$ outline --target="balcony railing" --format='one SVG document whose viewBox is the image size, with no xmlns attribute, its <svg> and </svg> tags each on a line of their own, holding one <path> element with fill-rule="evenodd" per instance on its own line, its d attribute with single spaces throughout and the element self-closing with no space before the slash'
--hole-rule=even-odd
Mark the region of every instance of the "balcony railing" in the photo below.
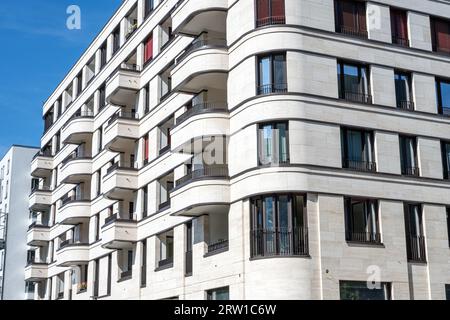
<svg viewBox="0 0 450 320">
<path fill-rule="evenodd" d="M 65 240 L 60 243 L 58 251 L 59 250 L 60 250 L 67 247 L 72 246 L 85 246 L 89 244 L 86 242 L 78 241 L 74 241 L 74 239 L 70 238 L 72 239 L 69 239 Z"/>
<path fill-rule="evenodd" d="M 57 295 L 57 299 L 59 300 L 64 298 L 64 292 L 59 292 Z"/>
<path fill-rule="evenodd" d="M 408 259 L 409 261 L 418 262 L 426 262 L 426 256 L 425 237 L 423 236 L 415 236 L 410 234 L 406 236 L 407 246 L 407 253 Z"/>
<path fill-rule="evenodd" d="M 160 260 L 158 263 L 158 268 L 168 268 L 172 266 L 173 266 L 173 257 L 168 258 L 163 260 Z"/>
<path fill-rule="evenodd" d="M 44 186 L 34 185 L 36 186 L 32 186 L 31 190 L 31 194 L 35 193 L 36 192 L 43 191 L 48 192 L 52 191 L 50 186 Z"/>
<path fill-rule="evenodd" d="M 49 223 L 42 223 L 40 224 L 35 221 L 33 222 L 29 225 L 28 230 L 30 230 L 34 228 L 50 228 L 50 227 Z"/>
<path fill-rule="evenodd" d="M 119 170 L 137 170 L 137 166 L 136 163 L 132 163 L 123 161 L 119 161 L 117 162 L 116 162 L 107 169 L 107 171 L 106 175 L 107 175 L 114 171 Z"/>
<path fill-rule="evenodd" d="M 392 43 L 400 46 L 409 47 L 410 45 L 409 39 L 401 37 L 397 35 L 392 35 Z"/>
<path fill-rule="evenodd" d="M 112 223 L 119 221 L 132 222 L 136 220 L 134 218 L 129 216 L 133 214 L 129 214 L 128 218 L 123 215 L 118 214 L 120 213 L 116 213 L 111 215 L 105 219 L 105 226 Z"/>
<path fill-rule="evenodd" d="M 414 111 L 415 107 L 414 102 L 410 101 L 402 100 L 398 101 L 397 102 L 397 108 L 412 111 Z"/>
<path fill-rule="evenodd" d="M 365 104 L 372 104 L 372 97 L 370 94 L 355 92 L 343 91 L 345 92 L 340 92 L 340 98 L 346 100 L 360 103 Z"/>
<path fill-rule="evenodd" d="M 348 159 L 344 159 L 343 162 L 344 168 L 350 169 L 358 171 L 362 171 L 375 172 L 376 170 L 376 164 L 375 162 L 365 161 L 356 160 Z"/>
<path fill-rule="evenodd" d="M 208 252 L 209 254 L 213 254 L 222 252 L 227 251 L 229 247 L 229 243 L 228 239 L 226 240 L 221 240 L 215 243 L 208 245 Z"/>
<path fill-rule="evenodd" d="M 417 176 L 417 178 L 420 174 L 419 168 L 417 167 L 402 167 L 401 169 L 402 175 L 413 176 Z"/>
<path fill-rule="evenodd" d="M 268 17 L 262 18 L 256 20 L 256 27 L 261 27 L 271 25 L 275 25 L 286 24 L 286 20 L 285 16 L 272 16 Z"/>
<path fill-rule="evenodd" d="M 128 279 L 132 277 L 132 270 L 129 270 L 121 272 L 120 277 L 122 279 Z"/>
<path fill-rule="evenodd" d="M 368 38 L 368 31 L 363 29 L 353 28 L 352 28 L 345 26 L 337 26 L 336 31 L 336 32 L 347 35 L 355 37 L 364 38 Z"/>
<path fill-rule="evenodd" d="M 134 120 L 139 120 L 139 116 L 138 113 L 134 112 L 127 112 L 119 111 L 113 115 L 108 121 L 107 126 L 109 126 L 114 122 L 119 119 Z"/>
<path fill-rule="evenodd" d="M 176 186 L 178 186 L 189 182 L 197 179 L 206 178 L 229 178 L 228 167 L 227 165 L 213 165 L 211 166 L 207 166 L 200 169 L 197 169 L 191 172 L 185 176 L 181 178 L 176 181 Z"/>
<path fill-rule="evenodd" d="M 274 94 L 285 93 L 288 91 L 287 87 L 287 83 L 278 83 L 276 84 L 271 84 L 261 85 L 257 87 L 257 94 L 260 95 Z"/>
<path fill-rule="evenodd" d="M 92 160 L 92 157 L 84 156 L 75 152 L 72 153 L 64 159 L 61 163 L 63 167 L 71 161 L 76 160 Z"/>
<path fill-rule="evenodd" d="M 381 235 L 380 233 L 368 232 L 358 232 L 352 231 L 346 233 L 346 240 L 350 242 L 369 243 L 380 244 L 381 242 Z"/>
<path fill-rule="evenodd" d="M 160 156 L 169 151 L 170 151 L 171 147 L 169 143 L 168 145 L 165 146 L 160 149 L 158 155 L 159 153 L 159 157 Z"/>
<path fill-rule="evenodd" d="M 259 229 L 251 231 L 251 257 L 276 256 L 305 256 L 309 255 L 308 230 L 306 227 L 300 227 L 293 229 L 282 228 L 276 229 Z"/>
<path fill-rule="evenodd" d="M 175 64 L 178 64 L 188 56 L 188 55 L 197 50 L 204 49 L 221 48 L 225 48 L 227 47 L 226 40 L 224 39 L 195 39 L 175 60 Z"/>
<path fill-rule="evenodd" d="M 90 201 L 87 195 L 81 194 L 76 194 L 74 195 L 65 197 L 61 199 L 61 208 L 68 204 L 73 202 Z"/>
<path fill-rule="evenodd" d="M 189 118 L 196 115 L 204 113 L 213 112 L 225 112 L 228 110 L 228 106 L 226 102 L 201 102 L 203 103 L 196 104 L 191 107 L 193 108 L 191 108 L 181 115 L 176 119 L 176 123 L 177 125 L 183 122 Z"/>
<path fill-rule="evenodd" d="M 171 204 L 171 202 L 170 197 L 169 199 L 159 204 L 158 209 L 161 210 L 166 209 L 164 208 L 169 208 Z"/>
<path fill-rule="evenodd" d="M 33 160 L 37 158 L 38 157 L 52 157 L 52 153 L 50 149 L 46 149 L 48 150 L 41 150 L 36 153 L 33 158 Z"/>
</svg>

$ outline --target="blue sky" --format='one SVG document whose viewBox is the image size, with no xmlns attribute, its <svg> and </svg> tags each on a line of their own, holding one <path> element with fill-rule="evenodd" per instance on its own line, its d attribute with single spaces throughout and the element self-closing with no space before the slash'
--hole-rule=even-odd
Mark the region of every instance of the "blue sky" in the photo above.
<svg viewBox="0 0 450 320">
<path fill-rule="evenodd" d="M 1 0 L 0 13 L 0 39 L 2 39 L 2 48 L 0 52 L 0 65 L 2 73 L 0 80 L 0 100 L 1 120 L 0 131 L 0 156 L 13 144 L 39 145 L 43 129 L 42 114 L 42 107 L 43 103 L 57 86 L 121 3 L 123 0 L 74 0 L 70 1 L 62 0 L 24 0 L 20 1 L 8 0 Z M 66 11 L 67 7 L 72 4 L 80 6 L 81 12 L 81 30 L 68 30 L 65 25 L 68 15 Z"/>
</svg>

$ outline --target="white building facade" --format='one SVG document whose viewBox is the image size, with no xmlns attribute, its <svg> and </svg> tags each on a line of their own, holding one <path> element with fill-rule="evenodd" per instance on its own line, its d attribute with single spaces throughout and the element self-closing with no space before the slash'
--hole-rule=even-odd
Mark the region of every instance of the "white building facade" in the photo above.
<svg viewBox="0 0 450 320">
<path fill-rule="evenodd" d="M 30 171 L 30 161 L 39 149 L 36 147 L 13 145 L 5 154 L 0 161 L 0 296 L 2 300 L 21 300 L 29 298 L 30 285 L 25 282 L 23 270 L 27 263 L 27 233 L 29 225 L 29 219 L 28 198 L 32 179 Z"/>
<path fill-rule="evenodd" d="M 440 0 L 386 0 L 372 1 L 328 0 L 126 0 L 46 102 L 43 111 L 45 126 L 40 155 L 32 161 L 31 172 L 39 181 L 29 200 L 36 221 L 28 231 L 28 243 L 34 250 L 35 261 L 25 269 L 25 278 L 34 284 L 36 299 L 446 299 L 450 289 L 449 211 L 450 127 L 450 3 Z"/>
</svg>

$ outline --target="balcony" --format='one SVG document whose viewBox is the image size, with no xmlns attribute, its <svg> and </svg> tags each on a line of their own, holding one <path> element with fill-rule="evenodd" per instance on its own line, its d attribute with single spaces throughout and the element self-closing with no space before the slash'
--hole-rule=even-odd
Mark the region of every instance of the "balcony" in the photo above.
<svg viewBox="0 0 450 320">
<path fill-rule="evenodd" d="M 52 152 L 45 152 L 39 151 L 34 157 L 31 163 L 31 175 L 35 177 L 41 177 L 41 178 L 49 176 L 53 167 L 53 159 L 51 153 Z"/>
<path fill-rule="evenodd" d="M 396 35 L 393 34 L 392 37 L 392 43 L 396 45 L 404 47 L 408 47 L 410 46 L 410 42 L 409 39 Z"/>
<path fill-rule="evenodd" d="M 199 34 L 204 31 L 226 32 L 226 21 L 228 6 L 228 0 L 186 0 L 181 2 L 172 14 L 172 26 L 175 33 Z"/>
<path fill-rule="evenodd" d="M 83 157 L 72 154 L 62 162 L 62 166 L 60 172 L 60 178 L 62 183 L 69 184 L 77 184 L 83 182 L 90 181 L 92 173 L 92 157 Z"/>
<path fill-rule="evenodd" d="M 85 264 L 89 263 L 89 245 L 86 243 L 74 243 L 72 239 L 61 242 L 60 247 L 56 253 L 56 257 L 57 265 L 61 267 L 67 267 Z"/>
<path fill-rule="evenodd" d="M 116 152 L 122 152 L 130 148 L 130 142 L 134 142 L 135 140 L 139 139 L 139 116 L 135 113 L 127 113 L 119 111 L 109 120 L 107 126 L 104 131 L 104 138 L 105 148 L 111 151 Z"/>
<path fill-rule="evenodd" d="M 194 105 L 184 113 L 177 118 L 176 121 L 176 125 L 178 125 L 191 118 L 198 115 L 210 113 L 227 113 L 228 115 L 228 106 L 226 102 L 203 102 Z"/>
<path fill-rule="evenodd" d="M 91 208 L 91 204 L 90 200 L 85 200 L 81 197 L 73 196 L 74 197 L 69 197 L 63 200 L 63 204 L 56 216 L 56 222 L 59 224 L 71 225 L 75 225 L 86 222 L 90 218 Z"/>
<path fill-rule="evenodd" d="M 365 104 L 372 104 L 372 96 L 369 94 L 357 92 L 353 92 L 345 91 L 339 93 L 339 98 L 345 100 L 358 103 Z"/>
<path fill-rule="evenodd" d="M 106 89 L 105 93 L 106 97 L 106 101 L 111 104 L 118 105 L 126 105 L 130 101 L 134 101 L 137 93 L 140 88 L 140 71 L 137 65 L 133 64 L 122 64 L 111 76 L 106 83 Z"/>
<path fill-rule="evenodd" d="M 288 91 L 287 83 L 270 83 L 272 84 L 267 84 L 258 86 L 257 89 L 257 95 L 258 95 L 281 94 L 289 92 Z"/>
<path fill-rule="evenodd" d="M 176 60 L 176 64 L 171 73 L 172 88 L 176 90 L 183 91 L 198 92 L 207 87 L 213 88 L 219 90 L 223 90 L 226 86 L 228 70 L 228 50 L 224 40 L 214 39 L 199 40 L 194 41 Z"/>
<path fill-rule="evenodd" d="M 361 28 L 351 28 L 347 26 L 341 25 L 339 27 L 338 25 L 335 32 L 354 37 L 366 39 L 368 38 L 368 31 Z"/>
<path fill-rule="evenodd" d="M 308 228 L 300 228 L 289 229 L 285 228 L 275 229 L 257 229 L 251 231 L 251 257 L 263 257 L 286 256 L 309 256 Z"/>
<path fill-rule="evenodd" d="M 49 208 L 52 203 L 51 199 L 52 197 L 52 192 L 49 186 L 40 186 L 42 187 L 37 187 L 33 188 L 29 197 L 29 206 L 30 210 L 35 211 L 44 211 Z"/>
<path fill-rule="evenodd" d="M 131 191 L 138 190 L 138 170 L 135 166 L 135 164 L 128 164 L 124 162 L 117 162 L 107 169 L 107 173 L 103 178 L 103 188 L 105 197 L 118 200 L 124 198 Z"/>
<path fill-rule="evenodd" d="M 62 129 L 61 132 L 61 141 L 65 144 L 81 144 L 87 141 L 90 141 L 94 130 L 94 116 L 93 112 L 86 111 L 84 112 L 79 112 L 75 113 Z"/>
<path fill-rule="evenodd" d="M 353 230 L 349 232 L 346 232 L 346 241 L 350 242 L 372 244 L 381 244 L 381 235 L 380 233 L 368 232 L 357 232 Z"/>
<path fill-rule="evenodd" d="M 170 192 L 171 204 L 172 212 L 176 215 L 198 216 L 212 211 L 223 212 L 228 212 L 230 191 L 229 188 L 228 165 L 214 165 L 193 171 L 180 179 L 177 180 L 175 189 Z"/>
<path fill-rule="evenodd" d="M 214 255 L 219 254 L 223 252 L 225 252 L 229 250 L 229 241 L 227 240 L 220 240 L 220 241 L 208 245 L 208 250 L 206 254 L 205 253 L 205 257 Z"/>
<path fill-rule="evenodd" d="M 408 234 L 406 238 L 407 244 L 406 243 L 407 251 L 407 257 L 409 262 L 414 262 L 425 263 L 427 262 L 426 253 L 425 237 L 423 236 L 418 236 L 410 234 Z"/>
<path fill-rule="evenodd" d="M 29 228 L 27 234 L 27 244 L 31 246 L 43 246 L 47 244 L 50 239 L 50 228 L 49 226 L 39 225 L 35 223 L 34 223 L 29 226 Z"/>
<path fill-rule="evenodd" d="M 102 236 L 101 234 L 102 242 L 102 247 L 110 249 L 121 249 L 130 248 L 137 240 L 137 222 L 134 220 L 124 219 L 120 219 L 117 214 L 115 214 L 105 220 L 105 224 L 102 228 Z"/>
<path fill-rule="evenodd" d="M 33 262 L 28 262 L 26 267 L 25 268 L 25 281 L 31 281 L 31 282 L 44 280 L 48 278 L 48 265 L 47 263 L 43 263 L 37 262 L 31 261 Z"/>
<path fill-rule="evenodd" d="M 420 171 L 418 167 L 402 167 L 401 170 L 401 174 L 407 176 L 419 177 L 420 175 Z"/>
<path fill-rule="evenodd" d="M 415 106 L 414 102 L 410 101 L 402 100 L 398 101 L 397 102 L 397 108 L 410 111 L 414 111 L 415 107 Z"/>
<path fill-rule="evenodd" d="M 357 160 L 349 159 L 343 159 L 343 166 L 344 168 L 356 171 L 365 172 L 376 172 L 376 163 L 374 162 Z"/>
</svg>

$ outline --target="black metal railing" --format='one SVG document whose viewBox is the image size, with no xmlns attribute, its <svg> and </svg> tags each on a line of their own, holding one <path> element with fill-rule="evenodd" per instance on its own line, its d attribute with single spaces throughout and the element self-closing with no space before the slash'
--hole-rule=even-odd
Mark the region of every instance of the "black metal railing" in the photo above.
<svg viewBox="0 0 450 320">
<path fill-rule="evenodd" d="M 380 233 L 368 232 L 361 232 L 349 231 L 351 232 L 346 232 L 346 240 L 351 242 L 370 243 L 380 244 L 381 242 L 381 235 Z"/>
<path fill-rule="evenodd" d="M 57 295 L 57 299 L 59 300 L 64 298 L 64 292 L 59 292 Z"/>
<path fill-rule="evenodd" d="M 401 37 L 401 36 L 396 35 L 392 35 L 392 43 L 400 46 L 409 47 L 410 45 L 409 39 Z"/>
<path fill-rule="evenodd" d="M 112 115 L 111 117 L 108 121 L 107 126 L 109 126 L 114 122 L 119 119 L 132 120 L 139 120 L 139 114 L 135 112 L 129 112 L 119 111 Z"/>
<path fill-rule="evenodd" d="M 122 161 L 117 161 L 112 165 L 109 167 L 108 167 L 106 175 L 107 175 L 114 171 L 119 170 L 137 170 L 137 166 L 136 163 L 133 162 L 133 163 Z"/>
<path fill-rule="evenodd" d="M 49 229 L 50 227 L 50 226 L 48 222 L 46 223 L 41 223 L 39 224 L 35 221 L 33 222 L 29 225 L 28 230 L 30 230 L 34 228 L 42 228 Z"/>
<path fill-rule="evenodd" d="M 48 192 L 52 191 L 51 187 L 49 186 L 43 186 L 35 185 L 33 186 L 32 186 L 31 190 L 31 194 L 35 193 L 36 192 Z"/>
<path fill-rule="evenodd" d="M 41 150 L 36 153 L 33 157 L 33 160 L 37 158 L 38 157 L 52 157 L 52 153 L 50 149 L 46 149 L 48 150 Z"/>
<path fill-rule="evenodd" d="M 292 229 L 283 228 L 275 229 L 259 229 L 251 231 L 251 257 L 274 256 L 304 256 L 309 255 L 308 230 L 305 226 Z"/>
<path fill-rule="evenodd" d="M 185 252 L 185 276 L 191 276 L 193 272 L 193 254 L 192 250 Z"/>
<path fill-rule="evenodd" d="M 92 157 L 85 156 L 81 154 L 79 154 L 75 152 L 72 153 L 64 159 L 61 163 L 63 167 L 70 162 L 76 160 L 92 160 Z"/>
<path fill-rule="evenodd" d="M 406 238 L 407 244 L 407 256 L 409 261 L 420 262 L 426 262 L 426 254 L 425 237 L 423 236 L 417 236 L 409 234 Z"/>
<path fill-rule="evenodd" d="M 111 215 L 105 219 L 105 225 L 112 223 L 118 220 L 118 214 L 116 213 Z"/>
<path fill-rule="evenodd" d="M 68 239 L 63 241 L 62 241 L 59 246 L 59 249 L 62 249 L 68 246 L 69 246 L 74 243 L 73 239 Z"/>
<path fill-rule="evenodd" d="M 191 44 L 187 46 L 185 50 L 175 59 L 175 64 L 178 64 L 188 56 L 188 55 L 197 50 L 211 48 L 227 48 L 226 39 L 195 39 Z"/>
<path fill-rule="evenodd" d="M 368 38 L 368 31 L 364 29 L 360 28 L 353 28 L 340 25 L 342 26 L 337 26 L 336 31 L 336 32 L 347 35 L 355 37 L 364 38 Z"/>
<path fill-rule="evenodd" d="M 419 168 L 417 167 L 402 167 L 401 170 L 402 175 L 413 176 L 419 176 L 420 174 Z"/>
<path fill-rule="evenodd" d="M 160 268 L 167 267 L 171 267 L 169 266 L 173 265 L 173 257 L 169 257 L 171 258 L 167 258 L 163 260 L 158 261 L 158 267 Z"/>
<path fill-rule="evenodd" d="M 73 202 L 84 201 L 89 201 L 89 199 L 87 195 L 83 194 L 79 193 L 81 194 L 70 195 L 72 196 L 67 196 L 61 199 L 61 207 L 63 207 L 68 204 Z"/>
<path fill-rule="evenodd" d="M 228 238 L 227 240 L 221 240 L 215 243 L 209 244 L 208 247 L 208 253 L 220 252 L 228 250 L 229 244 Z"/>
<path fill-rule="evenodd" d="M 192 108 L 191 108 L 181 115 L 176 119 L 176 123 L 177 125 L 189 118 L 196 115 L 209 112 L 227 112 L 228 108 L 228 106 L 226 102 L 203 102 L 193 105 Z"/>
<path fill-rule="evenodd" d="M 169 143 L 168 145 L 165 146 L 160 149 L 158 153 L 159 155 L 160 156 L 165 153 L 169 151 L 170 151 L 171 147 Z"/>
<path fill-rule="evenodd" d="M 340 92 L 340 99 L 342 99 L 355 102 L 366 104 L 372 104 L 372 97 L 370 94 L 355 92 L 343 91 L 345 92 Z"/>
<path fill-rule="evenodd" d="M 122 279 L 127 278 L 131 278 L 132 276 L 132 271 L 131 269 L 126 271 L 121 272 L 120 277 Z"/>
<path fill-rule="evenodd" d="M 282 16 L 271 16 L 263 18 L 257 19 L 256 22 L 256 27 L 261 27 L 271 25 L 275 25 L 286 24 L 286 19 L 284 15 Z"/>
<path fill-rule="evenodd" d="M 397 100 L 397 108 L 406 110 L 413 111 L 415 108 L 414 102 L 410 101 L 403 100 L 399 100 L 398 102 Z"/>
<path fill-rule="evenodd" d="M 376 164 L 375 162 L 356 160 L 348 159 L 344 159 L 343 162 L 344 168 L 350 169 L 358 171 L 364 171 L 375 172 L 376 170 Z"/>
<path fill-rule="evenodd" d="M 170 207 L 171 203 L 170 197 L 169 199 L 168 199 L 165 201 L 159 204 L 158 209 L 160 210 Z"/>
<path fill-rule="evenodd" d="M 178 186 L 186 183 L 193 180 L 203 178 L 227 178 L 229 177 L 228 166 L 226 165 L 212 165 L 210 166 L 206 166 L 200 169 L 198 169 L 194 170 L 185 176 L 181 178 L 176 181 L 176 186 Z"/>
<path fill-rule="evenodd" d="M 273 83 L 271 84 L 261 85 L 257 87 L 257 94 L 260 95 L 272 94 L 281 93 L 285 93 L 288 91 L 287 84 L 288 83 Z"/>
</svg>

